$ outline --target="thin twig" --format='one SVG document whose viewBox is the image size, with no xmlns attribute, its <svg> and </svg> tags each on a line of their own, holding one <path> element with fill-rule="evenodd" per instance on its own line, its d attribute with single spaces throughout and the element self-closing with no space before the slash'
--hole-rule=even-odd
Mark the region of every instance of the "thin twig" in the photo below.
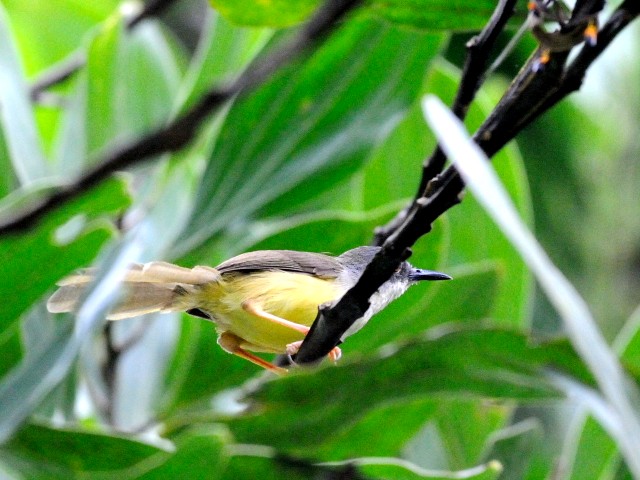
<svg viewBox="0 0 640 480">
<path fill-rule="evenodd" d="M 206 119 L 232 97 L 245 95 L 266 81 L 276 71 L 296 58 L 304 51 L 316 45 L 332 31 L 338 21 L 359 4 L 361 0 L 327 0 L 316 12 L 309 22 L 303 26 L 297 36 L 282 48 L 263 58 L 259 58 L 246 68 L 238 78 L 227 86 L 210 90 L 188 111 L 166 125 L 132 143 L 125 144 L 106 153 L 102 160 L 72 183 L 62 187 L 28 210 L 7 221 L 0 224 L 0 235 L 24 231 L 30 228 L 46 214 L 85 192 L 117 171 L 148 161 L 159 154 L 177 151 L 191 142 Z"/>
<path fill-rule="evenodd" d="M 67 80 L 80 70 L 85 64 L 86 60 L 83 54 L 76 53 L 71 55 L 42 74 L 33 82 L 30 88 L 30 97 L 33 102 L 39 101 L 44 92 L 50 88 Z"/>
<path fill-rule="evenodd" d="M 299 364 L 315 363 L 321 359 L 340 342 L 343 334 L 369 307 L 369 298 L 392 274 L 395 269 L 410 253 L 410 248 L 419 237 L 429 232 L 434 221 L 450 208 L 458 203 L 464 184 L 455 168 L 450 167 L 432 181 L 429 196 L 417 199 L 410 210 L 406 211 L 400 225 L 391 232 L 384 242 L 381 249 L 368 266 L 354 287 L 334 306 L 321 308 L 294 361 Z M 489 158 L 511 140 L 526 126 L 579 87 L 586 71 L 623 28 L 639 15 L 640 3 L 636 0 L 625 0 L 611 16 L 601 31 L 595 47 L 584 45 L 581 51 L 569 67 L 565 69 L 568 52 L 554 52 L 543 69 L 537 68 L 537 57 L 540 52 L 535 52 L 513 82 L 501 100 L 473 137 Z M 592 14 L 601 0 L 585 1 L 578 3 L 576 15 Z"/>
</svg>

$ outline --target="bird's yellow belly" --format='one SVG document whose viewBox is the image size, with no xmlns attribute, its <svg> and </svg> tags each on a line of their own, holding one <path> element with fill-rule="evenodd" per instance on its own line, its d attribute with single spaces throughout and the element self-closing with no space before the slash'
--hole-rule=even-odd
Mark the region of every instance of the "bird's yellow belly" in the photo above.
<svg viewBox="0 0 640 480">
<path fill-rule="evenodd" d="M 219 333 L 229 332 L 243 339 L 242 348 L 259 352 L 285 353 L 287 344 L 303 339 L 303 333 L 250 313 L 243 308 L 243 304 L 250 303 L 266 312 L 291 322 L 310 327 L 316 317 L 319 305 L 333 300 L 343 295 L 343 290 L 334 279 L 324 279 L 308 275 L 285 272 L 256 272 L 258 273 L 225 275 L 220 283 L 207 286 L 201 293 L 200 308 L 213 316 Z"/>
</svg>

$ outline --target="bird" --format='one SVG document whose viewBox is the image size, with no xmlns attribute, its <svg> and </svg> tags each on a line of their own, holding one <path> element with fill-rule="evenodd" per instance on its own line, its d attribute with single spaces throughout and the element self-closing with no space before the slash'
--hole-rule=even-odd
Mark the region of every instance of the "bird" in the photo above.
<svg viewBox="0 0 640 480">
<path fill-rule="evenodd" d="M 261 352 L 290 355 L 296 353 L 315 318 L 321 305 L 337 302 L 358 280 L 380 247 L 362 246 L 347 251 L 338 256 L 290 250 L 265 250 L 243 253 L 223 262 L 216 267 L 198 266 L 187 268 L 161 261 L 130 265 L 122 281 L 122 297 L 106 315 L 107 320 L 119 320 L 156 312 L 183 312 L 214 322 L 218 335 L 218 343 L 222 349 L 275 373 L 281 374 L 287 371 L 251 352 Z M 370 297 L 370 308 L 343 334 L 343 339 L 361 329 L 371 317 L 401 295 L 412 285 L 423 280 L 447 280 L 452 278 L 444 273 L 416 268 L 404 260 L 387 281 Z M 77 308 L 85 290 L 95 277 L 97 269 L 87 267 L 57 282 L 58 288 L 48 300 L 47 307 L 51 313 L 72 312 Z M 327 356 L 335 362 L 341 355 L 340 347 L 335 347 Z"/>
</svg>

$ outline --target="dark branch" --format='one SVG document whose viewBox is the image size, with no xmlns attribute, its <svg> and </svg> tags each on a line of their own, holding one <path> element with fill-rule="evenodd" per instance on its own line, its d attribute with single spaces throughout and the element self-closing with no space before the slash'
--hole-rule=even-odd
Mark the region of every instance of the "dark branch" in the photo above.
<svg viewBox="0 0 640 480">
<path fill-rule="evenodd" d="M 127 27 L 130 29 L 134 28 L 139 23 L 147 18 L 159 15 L 165 11 L 170 5 L 177 0 L 150 0 L 145 3 L 141 11 L 138 13 L 128 22 Z"/>
<path fill-rule="evenodd" d="M 321 308 L 294 361 L 299 364 L 313 363 L 321 359 L 340 342 L 342 336 L 355 321 L 360 318 L 369 306 L 368 299 L 390 276 L 407 254 L 417 239 L 430 231 L 432 223 L 447 210 L 459 202 L 464 185 L 455 168 L 450 167 L 433 179 L 427 195 L 417 199 L 397 227 L 389 233 L 380 251 L 368 266 L 356 285 L 334 306 Z M 625 0 L 613 14 L 600 32 L 596 46 L 584 45 L 571 65 L 565 68 L 569 52 L 553 52 L 543 69 L 538 68 L 537 59 L 540 52 L 536 51 L 512 83 L 497 106 L 472 137 L 490 158 L 526 126 L 579 87 L 586 71 L 593 62 L 606 48 L 620 31 L 639 15 L 640 3 L 636 0 Z M 600 1 L 581 1 L 574 13 L 583 17 L 586 11 L 591 16 Z"/>
<path fill-rule="evenodd" d="M 490 54 L 499 35 L 503 30 L 508 20 L 515 12 L 515 6 L 518 0 L 501 0 L 488 23 L 479 35 L 472 38 L 467 44 L 467 55 L 461 76 L 461 80 L 452 108 L 453 113 L 462 120 L 466 117 L 469 108 L 485 78 L 485 74 Z M 446 158 L 439 145 L 424 166 L 421 182 L 415 199 L 422 197 L 426 193 L 428 184 L 434 177 L 442 171 Z"/>
<path fill-rule="evenodd" d="M 452 106 L 453 113 L 462 120 L 466 117 L 470 105 L 484 80 L 488 61 L 496 40 L 513 14 L 517 0 L 500 0 L 488 23 L 479 34 L 471 39 L 467 44 L 467 54 L 458 90 Z M 429 182 L 442 171 L 446 160 L 445 154 L 438 144 L 430 157 L 424 162 L 421 180 L 412 204 L 399 213 L 393 220 L 383 227 L 376 228 L 374 243 L 380 245 L 404 222 L 410 210 L 416 207 L 415 202 L 426 194 Z"/>
<path fill-rule="evenodd" d="M 0 235 L 24 230 L 30 228 L 45 215 L 58 207 L 88 190 L 115 172 L 149 160 L 156 155 L 181 149 L 194 139 L 204 120 L 231 98 L 244 95 L 264 82 L 277 70 L 317 43 L 332 31 L 338 21 L 359 4 L 360 0 L 327 0 L 316 12 L 309 22 L 303 26 L 297 36 L 282 48 L 263 58 L 259 58 L 246 68 L 238 78 L 226 87 L 210 90 L 188 111 L 165 126 L 132 143 L 126 144 L 107 153 L 97 165 L 83 174 L 76 181 L 59 189 L 38 204 L 14 218 L 0 224 Z"/>
</svg>

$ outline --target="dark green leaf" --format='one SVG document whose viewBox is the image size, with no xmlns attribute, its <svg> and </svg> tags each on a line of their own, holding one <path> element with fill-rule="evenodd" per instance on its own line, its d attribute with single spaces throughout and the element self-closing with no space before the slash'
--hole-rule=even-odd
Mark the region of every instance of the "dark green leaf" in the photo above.
<svg viewBox="0 0 640 480">
<path fill-rule="evenodd" d="M 566 342 L 534 346 L 524 335 L 508 331 L 487 329 L 476 330 L 458 329 L 452 327 L 436 329 L 426 340 L 416 340 L 404 346 L 384 348 L 384 357 L 369 357 L 359 362 L 345 363 L 337 367 L 323 369 L 313 375 L 295 375 L 267 383 L 251 397 L 255 411 L 260 414 L 233 421 L 230 426 L 240 441 L 268 444 L 295 452 L 301 452 L 312 445 L 315 450 L 322 444 L 331 442 L 338 432 L 361 420 L 366 413 L 380 405 L 422 398 L 456 397 L 517 399 L 524 400 L 558 398 L 559 394 L 550 384 L 543 372 L 544 368 L 551 367 L 571 373 L 592 384 L 591 379 L 577 356 Z"/>
<path fill-rule="evenodd" d="M 179 254 L 184 254 L 206 242 L 223 229 L 242 227 L 251 215 L 289 215 L 355 172 L 365 159 L 369 151 L 394 124 L 418 92 L 425 66 L 441 46 L 441 36 L 429 36 L 369 21 L 349 23 L 308 59 L 288 68 L 251 95 L 234 104 L 228 114 L 203 178 L 193 215 L 179 244 Z M 188 261 L 195 262 L 201 254 L 194 253 Z M 384 75 L 370 74 L 383 71 Z"/>
<path fill-rule="evenodd" d="M 9 442 L 0 448 L 0 459 L 20 472 L 27 478 L 52 479 L 87 478 L 100 478 L 105 480 L 178 478 L 188 471 L 190 479 L 202 479 L 219 478 L 226 462 L 222 453 L 223 433 L 218 429 L 198 429 L 186 431 L 176 438 L 176 452 L 166 451 L 154 446 L 125 438 L 96 433 L 52 428 L 35 425 L 27 425 Z"/>
<path fill-rule="evenodd" d="M 27 425 L 12 439 L 0 448 L 0 458 L 20 472 L 27 478 L 73 478 L 79 472 L 110 471 L 134 466 L 138 462 L 159 452 L 157 448 L 150 445 L 122 438 L 71 430 L 59 429 L 36 425 Z"/>
<path fill-rule="evenodd" d="M 399 456 L 410 439 L 431 419 L 436 412 L 436 401 L 429 398 L 408 401 L 381 405 L 365 413 L 361 420 L 356 423 L 336 431 L 332 439 L 314 450 L 316 455 L 321 458 L 336 459 L 347 459 L 361 456 L 376 457 L 384 457 Z M 379 435 L 381 427 L 387 424 L 389 419 L 393 419 L 393 428 L 385 431 L 384 435 Z M 373 437 L 376 441 L 370 441 Z"/>
</svg>

